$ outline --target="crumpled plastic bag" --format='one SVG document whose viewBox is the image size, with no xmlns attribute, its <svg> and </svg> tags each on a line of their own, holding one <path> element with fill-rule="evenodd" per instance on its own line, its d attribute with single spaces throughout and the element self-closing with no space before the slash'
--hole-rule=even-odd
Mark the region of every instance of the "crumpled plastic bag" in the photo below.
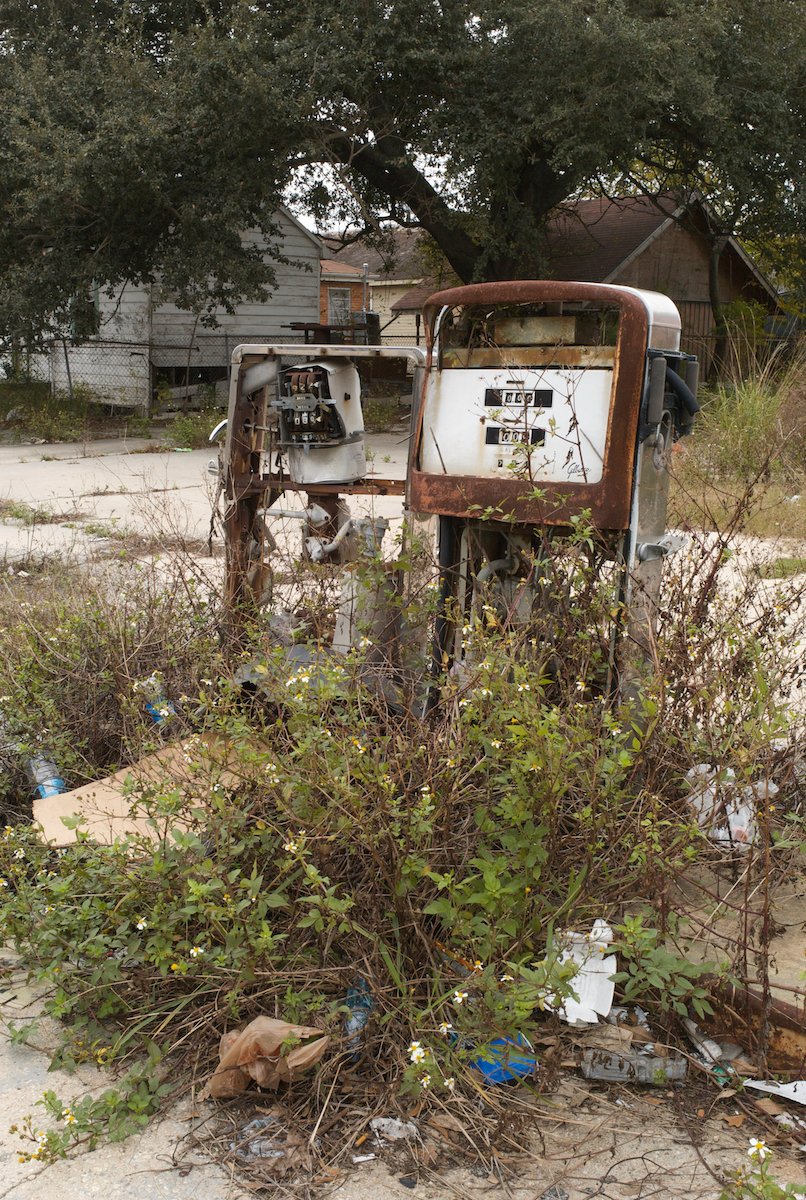
<svg viewBox="0 0 806 1200">
<path fill-rule="evenodd" d="M 330 1040 L 320 1029 L 295 1025 L 282 1020 L 258 1016 L 241 1031 L 235 1030 L 225 1033 L 221 1039 L 219 1049 L 220 1062 L 205 1088 L 203 1097 L 230 1098 L 243 1093 L 253 1081 L 261 1088 L 276 1089 L 281 1082 L 291 1082 L 302 1072 L 321 1060 Z M 290 1038 L 303 1039 L 303 1043 L 285 1051 L 280 1048 Z"/>
</svg>

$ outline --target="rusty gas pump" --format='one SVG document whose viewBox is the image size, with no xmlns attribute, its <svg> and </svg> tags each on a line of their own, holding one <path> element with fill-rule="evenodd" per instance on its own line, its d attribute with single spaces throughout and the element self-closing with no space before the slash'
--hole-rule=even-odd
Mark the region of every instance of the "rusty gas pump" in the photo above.
<svg viewBox="0 0 806 1200">
<path fill-rule="evenodd" d="M 697 362 L 680 351 L 680 315 L 665 296 L 617 286 L 551 281 L 526 281 L 475 285 L 436 293 L 424 305 L 428 357 L 421 400 L 415 415 L 406 499 L 410 509 L 438 516 L 441 605 L 435 636 L 435 674 L 462 658 L 462 630 L 483 586 L 495 581 L 512 620 L 540 599 L 534 564 L 548 538 L 561 538 L 583 514 L 619 575 L 620 612 L 624 614 L 619 663 L 612 654 L 610 688 L 618 676 L 624 689 L 653 650 L 653 619 L 663 560 L 677 543 L 667 534 L 668 460 L 673 441 L 690 429 L 696 410 Z"/>
</svg>

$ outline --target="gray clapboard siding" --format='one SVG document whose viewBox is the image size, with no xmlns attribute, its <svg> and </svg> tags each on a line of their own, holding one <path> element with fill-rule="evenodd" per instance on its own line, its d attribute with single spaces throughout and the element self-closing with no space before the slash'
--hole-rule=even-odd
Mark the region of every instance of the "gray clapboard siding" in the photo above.
<svg viewBox="0 0 806 1200">
<path fill-rule="evenodd" d="M 79 346 L 67 346 L 72 384 L 86 386 L 96 396 L 114 404 L 146 408 L 150 403 L 153 368 L 196 366 L 227 367 L 232 348 L 240 342 L 275 340 L 300 341 L 300 334 L 288 328 L 292 322 L 318 322 L 321 243 L 283 209 L 277 215 L 283 238 L 283 254 L 293 261 L 273 264 L 277 283 L 265 302 L 244 302 L 234 314 L 217 312 L 218 328 L 208 329 L 174 304 L 157 300 L 157 289 L 127 284 L 116 297 L 99 296 L 100 324 L 98 336 Z M 54 389 L 66 390 L 68 382 L 64 345 L 56 342 L 49 356 L 49 373 Z M 257 244 L 257 234 L 253 230 L 244 235 L 245 239 Z"/>
</svg>

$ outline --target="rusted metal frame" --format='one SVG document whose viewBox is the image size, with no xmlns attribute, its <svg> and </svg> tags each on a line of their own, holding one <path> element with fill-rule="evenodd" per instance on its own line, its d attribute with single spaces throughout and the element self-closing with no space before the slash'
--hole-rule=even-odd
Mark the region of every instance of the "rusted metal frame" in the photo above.
<svg viewBox="0 0 806 1200">
<path fill-rule="evenodd" d="M 267 475 L 255 477 L 248 473 L 236 478 L 235 487 L 238 496 L 242 498 L 272 489 L 278 492 L 313 492 L 329 495 L 403 495 L 405 491 L 405 480 L 379 479 L 350 485 L 342 484 L 296 484 L 286 477 Z"/>
<path fill-rule="evenodd" d="M 254 427 L 257 423 L 256 403 L 239 396 L 228 431 L 227 443 L 229 451 L 225 465 L 224 495 L 225 501 L 224 519 L 226 559 L 225 610 L 231 615 L 248 603 L 248 574 L 252 561 L 249 551 L 254 535 L 254 524 L 259 501 L 259 493 L 237 487 L 236 479 L 255 475 L 255 461 Z M 251 435 L 247 430 L 248 423 L 252 429 Z"/>
<path fill-rule="evenodd" d="M 629 527 L 636 448 L 636 434 L 643 389 L 648 328 L 647 312 L 640 297 L 616 288 L 594 284 L 570 284 L 564 281 L 510 281 L 449 289 L 430 296 L 424 307 L 428 354 L 426 376 L 433 369 L 435 323 L 442 308 L 476 304 L 543 302 L 553 303 L 588 301 L 619 308 L 619 333 L 615 357 L 612 399 L 601 482 L 594 484 L 550 483 L 540 485 L 541 500 L 523 499 L 525 480 L 488 480 L 475 477 L 440 476 L 420 471 L 418 464 L 423 428 L 423 408 L 420 404 L 413 434 L 408 500 L 413 511 L 439 512 L 458 517 L 471 517 L 488 508 L 500 508 L 516 523 L 567 525 L 571 517 L 583 509 L 590 509 L 593 523 L 603 530 L 617 530 Z"/>
</svg>

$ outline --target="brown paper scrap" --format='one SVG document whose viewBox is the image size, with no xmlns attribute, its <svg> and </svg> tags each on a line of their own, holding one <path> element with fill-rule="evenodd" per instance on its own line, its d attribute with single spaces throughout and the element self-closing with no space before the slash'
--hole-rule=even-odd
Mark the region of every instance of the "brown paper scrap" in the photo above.
<svg viewBox="0 0 806 1200">
<path fill-rule="evenodd" d="M 222 1036 L 219 1049 L 220 1063 L 208 1082 L 203 1095 L 216 1098 L 228 1098 L 241 1094 L 253 1081 L 263 1088 L 276 1089 L 281 1082 L 291 1082 L 305 1070 L 320 1061 L 331 1039 L 317 1028 L 294 1025 L 282 1020 L 258 1016 L 241 1031 L 232 1030 Z M 300 1039 L 303 1043 L 284 1050 L 283 1045 L 291 1039 Z"/>
</svg>

